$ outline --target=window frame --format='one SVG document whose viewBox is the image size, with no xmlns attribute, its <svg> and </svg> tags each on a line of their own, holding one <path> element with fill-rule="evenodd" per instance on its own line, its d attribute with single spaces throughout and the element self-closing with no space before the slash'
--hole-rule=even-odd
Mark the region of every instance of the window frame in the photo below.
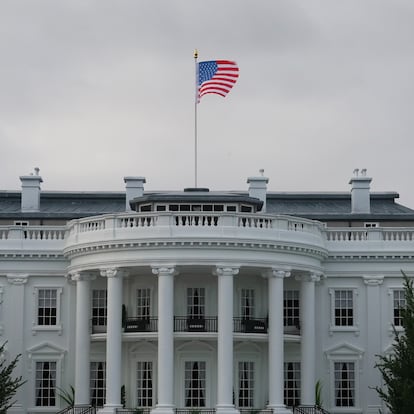
<svg viewBox="0 0 414 414">
<path fill-rule="evenodd" d="M 190 409 L 200 409 L 207 408 L 209 399 L 208 396 L 208 382 L 209 384 L 208 377 L 208 362 L 205 358 L 199 357 L 194 356 L 194 358 L 187 358 L 184 360 L 183 369 L 184 378 L 183 389 L 184 407 Z M 204 380 L 204 387 L 203 389 L 204 393 L 203 397 L 202 397 L 204 401 L 204 405 L 196 405 L 198 406 L 189 405 L 187 406 L 187 397 L 186 393 L 187 389 L 187 384 L 186 386 L 187 379 L 186 374 L 188 370 L 186 369 L 187 364 L 196 364 L 204 363 L 204 378 L 198 378 L 199 381 Z M 196 398 L 200 399 L 200 397 L 194 397 L 188 397 L 192 399 Z M 193 368 L 191 368 L 191 372 L 193 372 Z M 201 369 L 199 366 L 198 368 L 200 371 Z"/>
<path fill-rule="evenodd" d="M 288 404 L 288 399 L 287 392 L 290 390 L 294 392 L 296 390 L 298 393 L 297 402 L 292 406 L 300 405 L 301 401 L 301 360 L 292 360 L 290 361 L 284 361 L 283 373 L 284 375 L 284 394 L 283 396 L 285 405 L 291 407 Z M 299 376 L 292 379 L 287 378 L 288 368 L 288 364 L 294 364 L 293 373 Z M 299 384 L 299 386 L 295 388 L 288 388 L 287 384 L 289 380 L 293 380 Z M 300 367 L 297 370 L 297 364 Z M 292 397 L 295 399 L 297 397 Z"/>
<path fill-rule="evenodd" d="M 389 335 L 393 335 L 394 331 L 394 327 L 397 332 L 401 332 L 405 330 L 404 329 L 402 325 L 395 325 L 394 322 L 394 314 L 395 310 L 394 305 L 394 294 L 397 290 L 398 291 L 404 292 L 404 288 L 401 284 L 401 286 L 393 286 L 388 289 L 389 301 Z"/>
<path fill-rule="evenodd" d="M 241 287 L 239 290 L 239 307 L 240 317 L 247 320 L 248 319 L 255 319 L 257 316 L 257 294 L 256 289 L 255 289 L 251 287 Z M 244 314 L 244 310 L 247 308 L 244 301 L 245 297 L 243 293 L 248 291 L 250 292 L 254 295 L 252 295 L 253 302 L 253 306 L 248 307 L 252 311 L 251 315 L 247 316 Z"/>
<path fill-rule="evenodd" d="M 154 316 L 152 315 L 154 314 L 153 309 L 153 291 L 152 287 L 141 286 L 137 286 L 135 290 L 135 314 L 137 318 L 145 319 L 149 319 Z M 144 315 L 138 315 L 139 303 L 138 291 L 144 291 L 144 290 L 148 291 L 148 298 L 149 302 L 148 307 L 149 312 L 148 315 L 142 316 Z"/>
<path fill-rule="evenodd" d="M 333 335 L 334 332 L 353 332 L 358 337 L 360 333 L 359 320 L 359 315 L 358 294 L 359 296 L 358 288 L 354 287 L 346 286 L 339 286 L 337 287 L 329 288 L 331 314 L 329 330 L 329 335 Z M 335 325 L 335 312 L 336 308 L 335 303 L 335 291 L 352 291 L 352 311 L 353 325 Z"/>
<path fill-rule="evenodd" d="M 102 389 L 104 394 L 103 400 L 105 405 L 106 401 L 106 361 L 103 359 L 98 360 L 92 359 L 90 361 L 90 374 L 89 395 L 89 400 L 91 404 L 92 405 L 96 407 L 103 407 L 104 405 L 100 406 L 92 404 L 93 390 L 97 389 L 98 390 L 99 388 L 92 387 L 92 364 L 98 364 L 102 363 L 104 368 L 103 370 L 104 372 L 104 376 L 103 381 L 104 385 Z M 97 368 L 96 372 L 99 372 Z M 95 381 L 97 380 L 96 378 Z"/>
<path fill-rule="evenodd" d="M 98 327 L 107 327 L 107 313 L 108 309 L 107 302 L 107 295 L 108 293 L 106 288 L 93 288 L 95 289 L 91 289 L 91 322 L 92 329 Z M 103 300 L 105 300 L 105 305 L 107 306 L 99 306 L 95 307 L 94 304 L 94 292 L 105 292 L 105 299 L 101 297 L 95 298 L 100 302 Z M 104 316 L 98 315 L 99 316 L 94 316 L 94 309 L 101 310 L 99 309 L 104 309 L 105 316 L 104 314 Z M 98 322 L 100 319 L 104 319 L 106 323 L 104 324 L 95 324 L 94 321 L 95 317 Z"/>
<path fill-rule="evenodd" d="M 54 286 L 48 285 L 42 286 L 38 285 L 33 287 L 33 294 L 34 298 L 33 303 L 33 309 L 32 332 L 34 335 L 38 332 L 45 331 L 57 331 L 60 336 L 62 332 L 61 309 L 62 303 L 61 297 L 63 292 L 63 288 L 58 286 Z M 56 290 L 56 324 L 52 325 L 38 325 L 39 311 L 39 290 Z"/>
<path fill-rule="evenodd" d="M 56 390 L 62 387 L 62 373 L 63 361 L 65 353 L 65 350 L 59 348 L 54 345 L 47 342 L 44 342 L 27 350 L 27 354 L 30 364 L 28 368 L 29 374 L 29 382 L 28 380 L 31 405 L 27 410 L 27 412 L 42 413 L 56 413 L 61 407 L 61 400 L 57 393 L 56 395 L 55 406 L 36 406 L 36 362 L 56 362 L 56 373 L 55 386 Z"/>
<path fill-rule="evenodd" d="M 328 410 L 336 413 L 362 413 L 360 395 L 361 394 L 360 387 L 360 381 L 361 369 L 363 365 L 362 360 L 364 352 L 363 350 L 347 343 L 341 343 L 325 352 L 329 365 L 329 391 L 330 397 L 329 401 L 330 407 Z M 341 363 L 344 362 L 350 362 L 354 363 L 354 406 L 350 407 L 336 406 L 335 385 L 335 370 L 334 372 L 335 363 Z"/>
</svg>

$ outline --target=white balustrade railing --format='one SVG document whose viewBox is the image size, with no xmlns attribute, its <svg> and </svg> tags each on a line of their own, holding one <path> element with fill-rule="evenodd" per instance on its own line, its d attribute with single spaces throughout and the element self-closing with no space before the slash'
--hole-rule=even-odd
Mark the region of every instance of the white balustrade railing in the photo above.
<svg viewBox="0 0 414 414">
<path fill-rule="evenodd" d="M 0 226 L 0 240 L 28 240 L 51 241 L 64 240 L 66 232 L 66 226 Z"/>
<path fill-rule="evenodd" d="M 406 228 L 389 228 L 377 227 L 375 228 L 326 228 L 325 233 L 327 241 L 332 242 L 349 242 L 372 241 L 385 241 L 389 242 L 414 241 L 414 230 L 409 230 Z"/>
<path fill-rule="evenodd" d="M 286 216 L 272 216 L 252 214 L 208 213 L 161 213 L 143 213 L 120 215 L 109 215 L 98 218 L 82 219 L 72 221 L 68 225 L 70 234 L 92 232 L 111 229 L 143 228 L 169 226 L 172 227 L 229 227 L 259 229 L 275 229 L 320 234 L 323 225 L 319 222 Z"/>
</svg>

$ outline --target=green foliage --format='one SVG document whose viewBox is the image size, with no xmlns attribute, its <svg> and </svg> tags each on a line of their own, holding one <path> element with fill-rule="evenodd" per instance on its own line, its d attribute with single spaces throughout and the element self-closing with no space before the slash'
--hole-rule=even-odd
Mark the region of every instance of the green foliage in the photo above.
<svg viewBox="0 0 414 414">
<path fill-rule="evenodd" d="M 73 407 L 75 403 L 75 390 L 73 386 L 71 384 L 70 386 L 70 390 L 68 391 L 61 388 L 57 387 L 56 388 L 58 392 L 58 396 L 70 407 Z"/>
<path fill-rule="evenodd" d="M 375 388 L 381 398 L 390 410 L 392 414 L 410 414 L 414 413 L 414 293 L 413 280 L 411 280 L 403 272 L 404 282 L 404 289 L 406 305 L 401 311 L 404 332 L 400 333 L 394 328 L 394 336 L 393 353 L 385 356 L 378 355 L 379 361 L 376 365 L 382 375 L 385 386 L 384 388 L 376 387 Z"/>
<path fill-rule="evenodd" d="M 13 378 L 13 372 L 16 366 L 21 355 L 17 355 L 10 363 L 7 363 L 5 359 L 1 359 L 5 349 L 6 342 L 0 346 L 0 414 L 5 414 L 8 408 L 10 408 L 15 402 L 13 398 L 17 391 L 26 381 L 23 381 L 21 376 L 19 377 Z"/>
<path fill-rule="evenodd" d="M 318 380 L 315 385 L 315 405 L 318 407 L 322 408 L 323 404 L 322 395 L 322 388 L 323 388 L 321 380 Z"/>
</svg>

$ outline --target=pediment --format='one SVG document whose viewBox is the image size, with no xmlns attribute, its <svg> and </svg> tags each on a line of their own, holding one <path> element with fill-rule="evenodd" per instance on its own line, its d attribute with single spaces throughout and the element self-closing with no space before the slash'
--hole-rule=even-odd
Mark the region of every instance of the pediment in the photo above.
<svg viewBox="0 0 414 414">
<path fill-rule="evenodd" d="M 325 349 L 325 354 L 329 357 L 351 356 L 357 356 L 361 357 L 363 355 L 364 351 L 364 350 L 351 344 L 344 342 L 339 344 L 338 344 L 326 350 Z"/>
<path fill-rule="evenodd" d="M 30 359 L 33 355 L 46 355 L 63 356 L 63 354 L 67 351 L 63 349 L 54 344 L 48 342 L 44 342 L 27 349 L 27 352 Z"/>
</svg>

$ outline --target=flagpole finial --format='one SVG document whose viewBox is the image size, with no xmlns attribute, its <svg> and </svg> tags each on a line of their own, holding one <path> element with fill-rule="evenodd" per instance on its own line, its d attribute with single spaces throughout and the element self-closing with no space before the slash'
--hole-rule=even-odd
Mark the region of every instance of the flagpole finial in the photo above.
<svg viewBox="0 0 414 414">
<path fill-rule="evenodd" d="M 194 58 L 197 59 L 198 57 L 198 51 L 196 48 L 194 51 Z"/>
</svg>

